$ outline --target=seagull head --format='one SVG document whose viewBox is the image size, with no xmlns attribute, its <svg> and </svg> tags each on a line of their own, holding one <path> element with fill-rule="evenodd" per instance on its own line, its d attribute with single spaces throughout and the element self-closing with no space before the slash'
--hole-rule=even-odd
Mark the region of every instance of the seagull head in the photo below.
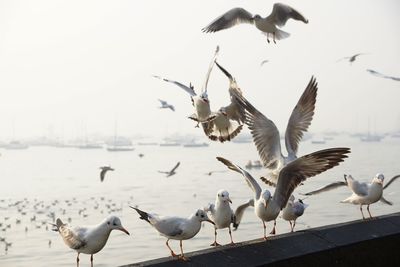
<svg viewBox="0 0 400 267">
<path fill-rule="evenodd" d="M 220 202 L 227 203 L 232 203 L 231 198 L 230 200 L 229 193 L 225 190 L 219 190 L 217 194 L 217 198 Z"/>
<path fill-rule="evenodd" d="M 256 14 L 253 18 L 255 20 L 259 20 L 263 18 L 260 16 L 260 15 Z"/>
<path fill-rule="evenodd" d="M 381 173 L 377 173 L 379 174 L 376 174 L 373 180 L 373 182 L 374 182 L 378 183 L 383 184 L 384 180 L 384 175 Z"/>
<path fill-rule="evenodd" d="M 226 117 L 227 115 L 226 108 L 225 107 L 221 107 L 219 110 L 219 111 L 222 115 Z"/>
<path fill-rule="evenodd" d="M 209 103 L 209 101 L 208 97 L 207 92 L 203 92 L 200 96 L 201 100 L 207 103 Z"/>
<path fill-rule="evenodd" d="M 261 193 L 261 198 L 263 203 L 266 209 L 266 206 L 267 208 L 269 202 L 271 198 L 271 193 L 267 190 L 263 190 L 262 195 Z"/>
<path fill-rule="evenodd" d="M 129 235 L 130 235 L 128 231 L 123 227 L 119 218 L 115 216 L 109 216 L 105 221 L 107 226 L 110 231 L 113 230 L 119 230 Z"/>
<path fill-rule="evenodd" d="M 199 222 L 201 222 L 205 221 L 209 222 L 214 225 L 215 225 L 215 223 L 209 219 L 205 211 L 201 209 L 198 209 L 195 214 L 195 218 L 199 220 Z"/>
</svg>

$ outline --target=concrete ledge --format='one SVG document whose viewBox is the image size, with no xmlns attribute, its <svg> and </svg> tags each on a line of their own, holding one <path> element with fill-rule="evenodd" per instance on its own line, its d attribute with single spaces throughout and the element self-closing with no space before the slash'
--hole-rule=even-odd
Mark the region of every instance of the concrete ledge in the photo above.
<svg viewBox="0 0 400 267">
<path fill-rule="evenodd" d="M 145 266 L 167 267 L 172 266 L 228 266 L 232 267 L 247 266 L 293 266 L 297 267 L 326 266 L 394 266 L 400 266 L 400 212 L 364 221 L 360 220 L 327 226 L 291 233 L 284 234 L 273 237 L 266 241 L 260 239 L 239 243 L 233 246 L 228 245 L 216 248 L 212 248 L 184 254 L 191 259 L 188 263 L 167 257 L 128 265 L 122 267 Z"/>
</svg>

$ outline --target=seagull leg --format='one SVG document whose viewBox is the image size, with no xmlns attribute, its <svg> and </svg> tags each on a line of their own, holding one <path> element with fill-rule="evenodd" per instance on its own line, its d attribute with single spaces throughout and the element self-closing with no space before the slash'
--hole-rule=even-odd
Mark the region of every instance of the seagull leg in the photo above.
<svg viewBox="0 0 400 267">
<path fill-rule="evenodd" d="M 273 41 L 276 45 L 275 35 L 275 32 L 273 32 Z"/>
<path fill-rule="evenodd" d="M 92 253 L 90 259 L 91 263 L 91 267 L 93 267 L 93 255 Z"/>
<path fill-rule="evenodd" d="M 264 234 L 263 239 L 266 240 L 267 240 L 266 233 L 266 226 L 264 221 L 262 220 L 264 230 Z"/>
<path fill-rule="evenodd" d="M 293 227 L 292 232 L 293 232 L 296 224 L 296 220 L 294 220 L 293 223 Z"/>
<path fill-rule="evenodd" d="M 233 241 L 231 228 L 229 225 L 229 233 L 231 241 L 231 243 L 229 244 L 234 245 L 235 243 Z"/>
<path fill-rule="evenodd" d="M 270 234 L 275 235 L 276 233 L 276 220 L 274 220 L 274 225 L 272 231 L 271 230 Z"/>
<path fill-rule="evenodd" d="M 189 259 L 184 256 L 182 244 L 182 240 L 180 240 L 180 244 L 181 256 L 180 254 L 179 259 L 183 260 L 184 261 L 189 261 Z"/>
<path fill-rule="evenodd" d="M 369 214 L 371 220 L 373 218 L 370 212 L 369 207 L 371 205 L 367 205 L 367 210 Z"/>
<path fill-rule="evenodd" d="M 214 243 L 210 244 L 210 246 L 216 246 L 214 247 L 219 246 L 221 245 L 217 243 L 217 232 L 216 227 L 214 227 L 214 231 L 215 237 Z"/>
<path fill-rule="evenodd" d="M 166 245 L 170 251 L 171 252 L 171 256 L 173 257 L 177 257 L 179 256 L 175 254 L 169 245 L 168 241 L 169 243 L 169 239 L 167 239 L 166 244 Z"/>
<path fill-rule="evenodd" d="M 77 265 L 77 267 L 79 267 L 79 253 L 80 255 L 79 251 L 76 259 Z"/>
<path fill-rule="evenodd" d="M 289 219 L 290 226 L 291 228 L 291 232 L 293 232 L 293 228 L 294 229 L 291 221 Z"/>
<path fill-rule="evenodd" d="M 360 205 L 360 209 L 363 219 L 364 220 L 365 220 L 364 213 L 363 215 L 362 205 Z"/>
<path fill-rule="evenodd" d="M 268 32 L 266 33 L 268 45 L 270 42 L 269 37 L 269 33 Z"/>
</svg>

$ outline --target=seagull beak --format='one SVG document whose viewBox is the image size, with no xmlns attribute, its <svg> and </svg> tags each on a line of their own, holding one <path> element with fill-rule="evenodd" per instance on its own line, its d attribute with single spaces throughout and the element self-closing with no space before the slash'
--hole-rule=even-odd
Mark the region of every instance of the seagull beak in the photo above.
<svg viewBox="0 0 400 267">
<path fill-rule="evenodd" d="M 215 225 L 215 223 L 209 219 L 206 220 L 206 221 L 211 223 L 211 224 Z"/>
<path fill-rule="evenodd" d="M 228 201 L 232 204 L 232 200 L 229 198 L 228 197 Z"/>
<path fill-rule="evenodd" d="M 125 228 L 121 227 L 116 229 L 119 230 L 127 234 L 127 235 L 131 235 L 130 234 Z"/>
<path fill-rule="evenodd" d="M 265 199 L 263 200 L 265 208 L 267 208 L 268 204 L 268 203 Z"/>
</svg>

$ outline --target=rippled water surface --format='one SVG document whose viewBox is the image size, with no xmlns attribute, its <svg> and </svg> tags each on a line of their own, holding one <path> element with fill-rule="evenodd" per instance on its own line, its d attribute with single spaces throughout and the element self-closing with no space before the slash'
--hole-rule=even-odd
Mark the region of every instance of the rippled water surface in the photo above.
<svg viewBox="0 0 400 267">
<path fill-rule="evenodd" d="M 93 257 L 95 266 L 117 266 L 169 255 L 165 243 L 165 238 L 161 237 L 128 206 L 137 205 L 143 210 L 164 215 L 188 216 L 196 210 L 213 201 L 218 189 L 229 190 L 234 208 L 251 197 L 251 192 L 240 175 L 230 171 L 209 176 L 204 173 L 213 170 L 225 170 L 225 166 L 216 160 L 215 156 L 223 156 L 242 166 L 250 159 L 259 159 L 253 143 L 239 144 L 229 143 L 225 144 L 213 143 L 209 147 L 195 148 L 147 146 L 136 146 L 136 150 L 131 152 L 108 152 L 104 150 L 83 150 L 72 148 L 33 147 L 22 151 L 0 150 L 0 236 L 13 243 L 6 252 L 4 243 L 0 241 L 0 266 L 75 266 L 76 253 L 65 246 L 58 233 L 46 229 L 46 223 L 53 220 L 47 215 L 51 212 L 64 221 L 71 219 L 71 226 L 96 224 L 110 213 L 120 217 L 123 225 L 131 232 L 130 237 L 119 231 L 112 232 L 105 248 Z M 378 172 L 384 173 L 387 180 L 400 172 L 400 140 L 388 137 L 378 143 L 363 143 L 356 139 L 338 137 L 322 145 L 317 145 L 307 141 L 300 144 L 300 155 L 320 149 L 335 146 L 350 146 L 353 152 L 344 164 L 309 180 L 294 193 L 307 192 L 333 181 L 341 180 L 344 173 L 350 173 L 357 179 L 368 181 Z M 347 188 L 343 187 L 322 195 L 311 197 L 305 200 L 310 206 L 298 221 L 297 230 L 361 218 L 358 207 L 338 202 L 350 195 Z M 261 223 L 250 208 L 246 213 L 239 230 L 233 233 L 234 241 L 242 241 L 261 237 L 263 232 Z M 400 180 L 384 191 L 385 198 L 394 202 L 393 207 L 378 202 L 370 208 L 373 216 L 400 211 Z M 185 252 L 207 248 L 213 240 L 213 228 L 206 224 L 194 239 L 183 242 Z M 108 173 L 104 182 L 100 183 L 98 166 L 110 164 L 116 170 Z M 169 170 L 178 161 L 182 162 L 175 176 L 166 178 L 156 170 Z M 279 218 L 277 227 L 278 234 L 289 231 L 289 224 Z M 229 237 L 227 230 L 221 230 L 218 237 L 221 243 L 228 243 Z M 89 255 L 81 255 L 81 266 L 90 266 Z M 263 170 L 250 170 L 256 178 L 262 174 Z M 179 251 L 178 242 L 170 241 L 174 250 Z M 144 158 L 138 158 L 138 153 L 144 153 Z M 13 205 L 18 201 L 24 201 L 17 205 Z"/>
</svg>

